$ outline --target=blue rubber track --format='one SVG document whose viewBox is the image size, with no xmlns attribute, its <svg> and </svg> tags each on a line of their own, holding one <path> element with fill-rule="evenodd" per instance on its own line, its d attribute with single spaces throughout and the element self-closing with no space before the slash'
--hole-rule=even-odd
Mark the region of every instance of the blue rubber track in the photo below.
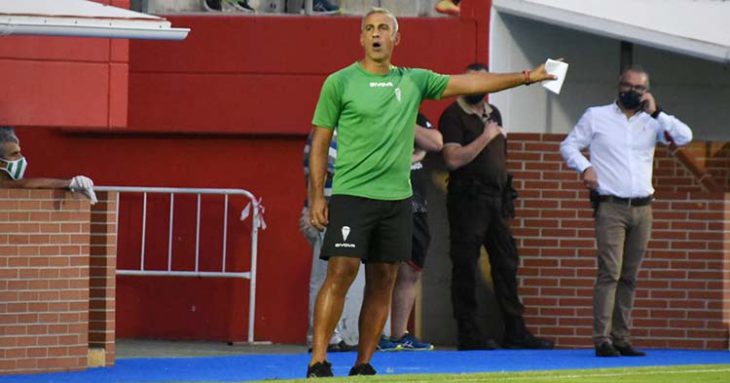
<svg viewBox="0 0 730 383">
<path fill-rule="evenodd" d="M 596 358 L 592 349 L 572 350 L 540 350 L 448 351 L 376 353 L 372 363 L 380 375 L 401 374 L 466 373 L 516 371 L 539 371 L 552 370 L 711 364 L 730 364 L 730 351 L 696 351 L 649 349 L 647 357 Z M 143 382 L 232 382 L 277 379 L 295 379 L 304 377 L 309 359 L 309 354 L 268 354 L 264 355 L 249 355 L 202 357 L 150 358 L 130 358 L 118 359 L 114 367 L 89 369 L 85 371 L 38 374 L 0 376 L 0 383 L 120 383 Z M 334 353 L 329 355 L 336 376 L 346 376 L 355 359 L 355 353 Z"/>
</svg>

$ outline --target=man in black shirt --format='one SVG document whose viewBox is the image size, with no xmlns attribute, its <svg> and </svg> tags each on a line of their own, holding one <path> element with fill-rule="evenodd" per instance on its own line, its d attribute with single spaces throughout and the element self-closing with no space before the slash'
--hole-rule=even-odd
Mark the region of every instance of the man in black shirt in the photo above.
<svg viewBox="0 0 730 383">
<path fill-rule="evenodd" d="M 477 305 L 475 292 L 478 260 L 482 245 L 488 251 L 496 298 L 501 311 L 504 327 L 503 348 L 551 349 L 555 344 L 551 341 L 533 336 L 525 325 L 523 317 L 524 308 L 518 294 L 517 271 L 519 263 L 518 252 L 507 220 L 513 212 L 512 200 L 516 195 L 511 187 L 506 167 L 507 141 L 500 114 L 496 107 L 485 102 L 483 94 L 461 97 L 444 111 L 438 124 L 444 138 L 443 156 L 450 171 L 449 178 L 447 204 L 450 227 L 450 255 L 452 262 L 452 283 L 451 290 L 453 311 L 458 327 L 458 346 L 459 350 L 493 349 L 498 346 L 494 339 L 484 337 L 475 321 Z M 467 67 L 467 72 L 488 71 L 483 64 L 475 63 Z"/>
</svg>

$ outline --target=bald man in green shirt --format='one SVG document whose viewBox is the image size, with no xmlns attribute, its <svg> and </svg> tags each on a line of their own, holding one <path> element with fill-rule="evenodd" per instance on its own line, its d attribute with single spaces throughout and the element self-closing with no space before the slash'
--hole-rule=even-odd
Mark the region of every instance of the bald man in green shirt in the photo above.
<svg viewBox="0 0 730 383">
<path fill-rule="evenodd" d="M 360 315 L 358 357 L 349 375 L 373 375 L 377 373 L 370 363 L 388 314 L 395 280 L 400 262 L 410 260 L 412 232 L 410 166 L 418 108 L 423 100 L 469 94 L 488 93 L 554 78 L 546 72 L 542 65 L 534 70 L 508 74 L 474 73 L 447 76 L 422 69 L 404 68 L 391 65 L 392 52 L 400 40 L 397 19 L 389 10 L 374 7 L 362 20 L 360 42 L 366 52 L 363 59 L 329 76 L 323 85 L 313 120 L 314 132 L 310 157 L 311 181 L 309 193 L 311 224 L 322 230 L 327 227 L 321 257 L 329 261 L 327 275 L 318 295 L 315 307 L 313 350 L 306 377 L 322 377 L 333 376 L 331 365 L 326 359 L 327 344 L 341 314 L 345 295 L 362 262 L 366 268 L 365 294 Z M 338 152 L 332 196 L 328 207 L 324 194 L 328 146 L 335 126 L 338 130 Z"/>
</svg>

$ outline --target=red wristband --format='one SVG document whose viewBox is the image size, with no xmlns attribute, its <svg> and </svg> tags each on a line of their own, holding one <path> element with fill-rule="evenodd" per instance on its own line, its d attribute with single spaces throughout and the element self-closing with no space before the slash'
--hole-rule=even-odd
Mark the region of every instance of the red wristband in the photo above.
<svg viewBox="0 0 730 383">
<path fill-rule="evenodd" d="M 525 85 L 529 86 L 532 83 L 530 79 L 530 72 L 527 70 L 523 70 L 522 73 L 524 75 Z"/>
</svg>

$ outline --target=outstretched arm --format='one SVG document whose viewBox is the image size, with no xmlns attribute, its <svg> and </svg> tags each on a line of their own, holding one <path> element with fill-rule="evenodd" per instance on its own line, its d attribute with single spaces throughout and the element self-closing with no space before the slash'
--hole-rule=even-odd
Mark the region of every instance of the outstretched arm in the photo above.
<svg viewBox="0 0 730 383">
<path fill-rule="evenodd" d="M 554 80 L 556 77 L 547 73 L 543 64 L 530 71 L 526 71 L 518 73 L 497 73 L 475 72 L 455 75 L 451 75 L 448 84 L 441 97 L 443 98 L 454 96 L 497 92 L 525 84 L 525 85 L 546 80 Z"/>
<path fill-rule="evenodd" d="M 29 189 L 68 189 L 74 192 L 79 192 L 85 195 L 90 200 L 92 205 L 98 202 L 94 190 L 94 185 L 92 180 L 85 176 L 76 176 L 70 179 L 40 178 L 25 178 L 18 180 L 11 180 L 0 173 L 0 188 L 13 188 L 18 189 L 22 188 Z"/>
</svg>

